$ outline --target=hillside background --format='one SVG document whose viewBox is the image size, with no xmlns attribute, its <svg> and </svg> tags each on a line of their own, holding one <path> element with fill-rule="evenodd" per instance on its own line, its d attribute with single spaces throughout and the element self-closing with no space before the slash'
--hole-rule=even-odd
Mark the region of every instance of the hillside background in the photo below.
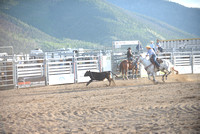
<svg viewBox="0 0 200 134">
<path fill-rule="evenodd" d="M 189 8 L 178 4 L 173 2 L 170 2 L 166 0 L 107 0 L 110 2 L 122 8 L 132 12 L 134 13 L 138 13 L 143 15 L 148 16 L 155 19 L 166 23 L 179 29 L 192 34 L 200 36 L 200 9 L 198 8 Z"/>
<path fill-rule="evenodd" d="M 141 0 L 139 1 L 133 0 L 61 0 L 0 0 L 0 46 L 13 46 L 16 53 L 22 52 L 27 54 L 31 49 L 40 48 L 46 51 L 54 50 L 63 47 L 82 48 L 105 49 L 111 49 L 112 45 L 112 41 L 123 40 L 140 40 L 144 46 L 151 40 L 162 39 L 196 38 L 200 36 L 198 23 L 199 17 L 199 9 L 187 8 L 174 3 L 168 2 L 164 0 Z M 190 19 L 190 23 L 181 19 L 184 15 L 187 19 Z M 174 12 L 180 8 L 180 12 Z M 155 8 L 159 6 L 159 9 Z M 167 18 L 166 20 L 162 18 Z"/>
</svg>

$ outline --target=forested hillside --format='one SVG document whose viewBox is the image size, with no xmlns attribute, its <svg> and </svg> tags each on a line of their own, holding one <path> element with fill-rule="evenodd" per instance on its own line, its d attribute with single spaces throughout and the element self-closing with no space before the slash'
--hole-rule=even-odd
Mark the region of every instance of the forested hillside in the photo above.
<svg viewBox="0 0 200 134">
<path fill-rule="evenodd" d="M 67 39 L 67 38 L 64 40 L 60 40 L 50 36 L 43 32 L 33 27 L 26 24 L 15 18 L 0 12 L 0 46 L 13 46 L 15 54 L 16 53 L 21 53 L 19 52 L 28 53 L 32 50 L 38 48 L 40 48 L 45 51 L 56 50 L 54 49 L 65 47 L 72 47 L 72 48 L 76 47 L 80 47 L 84 46 L 86 48 L 96 48 L 97 46 L 102 47 L 97 44 L 82 41 L 76 40 Z"/>
<path fill-rule="evenodd" d="M 1 16 L 3 23 L 0 24 L 1 25 L 2 35 L 0 36 L 1 44 L 12 45 L 19 46 L 23 48 L 22 50 L 38 47 L 47 50 L 58 47 L 66 47 L 101 48 L 98 46 L 102 45 L 109 49 L 111 47 L 112 41 L 119 40 L 140 40 L 144 45 L 151 40 L 160 39 L 192 38 L 196 36 L 180 30 L 167 24 L 149 17 L 144 16 L 139 14 L 126 11 L 104 0 L 30 0 L 10 0 L 6 1 L 0 1 L 0 9 L 2 13 Z M 7 27 L 11 29 L 10 32 L 6 31 Z M 21 42 L 24 46 L 20 46 Z"/>
<path fill-rule="evenodd" d="M 130 11 L 136 13 L 142 14 L 161 21 L 166 23 L 170 25 L 178 28 L 186 32 L 197 35 L 200 37 L 200 24 L 199 26 L 200 18 L 200 9 L 198 8 L 190 8 L 180 5 L 176 3 L 170 2 L 167 0 L 106 0 L 120 7 Z"/>
</svg>

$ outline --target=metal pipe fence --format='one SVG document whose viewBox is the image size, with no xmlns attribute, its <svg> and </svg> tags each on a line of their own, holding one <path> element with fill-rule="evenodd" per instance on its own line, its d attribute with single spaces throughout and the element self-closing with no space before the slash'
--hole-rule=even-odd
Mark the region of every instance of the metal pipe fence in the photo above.
<svg viewBox="0 0 200 134">
<path fill-rule="evenodd" d="M 33 59 L 29 59 L 22 56 L 24 58 L 14 57 L 8 59 L 4 57 L 0 57 L 0 89 L 17 88 L 31 87 L 38 86 L 52 85 L 63 84 L 72 83 L 85 82 L 89 81 L 89 77 L 84 77 L 85 72 L 88 70 L 93 71 L 100 72 L 103 70 L 102 67 L 102 56 L 98 55 L 88 56 L 75 56 L 77 55 L 72 56 L 59 58 L 55 58 Z"/>
<path fill-rule="evenodd" d="M 51 85 L 74 83 L 85 82 L 89 81 L 89 77 L 84 77 L 84 73 L 88 70 L 99 72 L 104 71 L 113 71 L 114 73 L 118 73 L 117 68 L 121 60 L 126 59 L 125 54 L 117 55 L 108 55 L 104 56 L 99 54 L 93 55 L 78 56 L 74 54 L 73 56 L 65 57 L 56 57 L 52 58 L 50 57 L 42 59 L 31 59 L 24 56 L 22 59 L 18 56 L 11 55 L 7 56 L 0 56 L 0 89 L 20 88 L 29 87 Z M 158 54 L 158 57 L 162 59 L 166 59 L 170 61 L 174 64 L 175 68 L 179 71 L 180 74 L 195 73 L 200 73 L 200 51 L 194 51 L 190 52 L 167 52 Z M 140 68 L 139 77 L 146 77 L 143 75 L 144 69 Z M 110 68 L 107 66 L 113 66 Z"/>
</svg>

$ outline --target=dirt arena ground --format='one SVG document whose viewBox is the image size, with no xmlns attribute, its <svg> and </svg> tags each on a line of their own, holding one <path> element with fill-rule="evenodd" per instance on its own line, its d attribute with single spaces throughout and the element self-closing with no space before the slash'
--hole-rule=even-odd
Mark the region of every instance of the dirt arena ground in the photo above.
<svg viewBox="0 0 200 134">
<path fill-rule="evenodd" d="M 108 81 L 98 82 L 94 82 L 86 88 L 85 83 L 54 86 L 41 87 L 22 89 L 17 89 L 0 91 L 0 133 L 15 133 L 19 134 L 30 133 L 51 133 L 55 134 L 72 133 L 134 133 L 148 133 L 171 133 L 169 134 L 178 133 L 188 134 L 191 133 L 200 133 L 200 75 L 171 75 L 166 83 L 160 83 L 155 85 L 146 78 L 126 81 L 120 80 L 115 81 L 117 85 L 115 86 L 108 87 Z"/>
</svg>

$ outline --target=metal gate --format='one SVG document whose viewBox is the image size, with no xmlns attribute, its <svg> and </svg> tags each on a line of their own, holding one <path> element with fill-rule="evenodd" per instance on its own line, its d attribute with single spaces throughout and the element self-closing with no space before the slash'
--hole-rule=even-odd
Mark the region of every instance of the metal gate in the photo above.
<svg viewBox="0 0 200 134">
<path fill-rule="evenodd" d="M 81 82 L 86 82 L 90 80 L 90 78 L 88 77 L 84 77 L 85 72 L 89 70 L 92 71 L 101 72 L 101 60 L 99 56 L 81 56 L 76 58 L 75 59 L 75 70 L 77 70 L 76 73 L 76 80 L 78 83 Z"/>
<path fill-rule="evenodd" d="M 11 60 L 12 61 L 5 60 L 1 60 L 0 63 L 0 89 L 7 89 L 14 88 L 14 78 L 13 65 L 13 61 Z"/>
<path fill-rule="evenodd" d="M 14 69 L 13 52 L 13 48 L 11 47 L 0 47 L 0 89 L 10 89 L 14 88 L 14 84 L 15 84 L 14 78 L 15 74 Z"/>
<path fill-rule="evenodd" d="M 89 81 L 89 77 L 84 77 L 85 72 L 89 70 L 92 71 L 100 72 L 101 70 L 101 65 L 99 56 L 75 56 L 74 54 L 74 56 L 62 58 L 50 58 L 46 59 L 46 68 L 47 73 L 46 77 L 47 85 L 53 85 L 71 83 L 76 83 Z"/>
<path fill-rule="evenodd" d="M 23 60 L 17 61 L 16 66 L 16 83 L 17 88 L 27 87 L 40 86 L 44 86 L 45 84 L 45 72 L 44 63 L 44 59 L 32 59 L 30 60 Z"/>
<path fill-rule="evenodd" d="M 73 83 L 75 82 L 74 75 L 74 69 L 73 58 L 58 58 L 60 59 L 50 58 L 52 59 L 48 59 L 46 60 L 47 76 L 47 85 L 55 85 L 60 84 Z"/>
</svg>

